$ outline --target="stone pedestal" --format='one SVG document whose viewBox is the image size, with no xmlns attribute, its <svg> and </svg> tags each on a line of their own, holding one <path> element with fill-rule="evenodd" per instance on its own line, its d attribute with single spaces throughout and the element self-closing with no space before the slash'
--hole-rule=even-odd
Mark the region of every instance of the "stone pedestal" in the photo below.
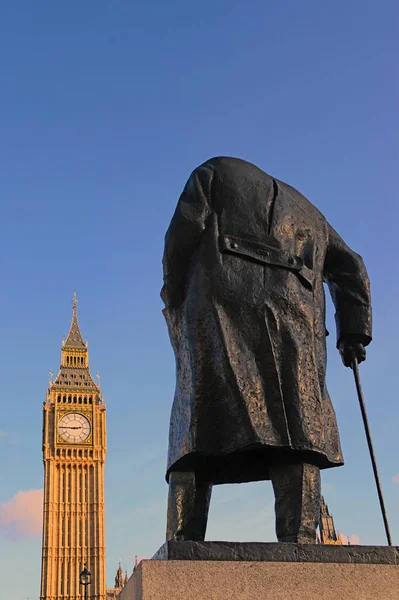
<svg viewBox="0 0 399 600">
<path fill-rule="evenodd" d="M 399 600 L 399 548 L 352 546 L 302 546 L 294 544 L 240 544 L 209 542 L 170 542 L 162 547 L 153 560 L 143 560 L 119 596 L 118 600 L 318 600 Z M 247 556 L 247 561 L 241 558 L 243 551 Z"/>
</svg>

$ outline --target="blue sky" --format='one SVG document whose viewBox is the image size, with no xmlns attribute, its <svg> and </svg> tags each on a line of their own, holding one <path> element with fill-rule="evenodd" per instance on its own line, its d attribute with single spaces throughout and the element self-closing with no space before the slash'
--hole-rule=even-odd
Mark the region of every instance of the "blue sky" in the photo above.
<svg viewBox="0 0 399 600">
<path fill-rule="evenodd" d="M 5 522 L 4 507 L 18 493 L 42 488 L 41 421 L 49 370 L 58 369 L 62 336 L 70 325 L 72 293 L 78 292 L 80 329 L 88 338 L 92 373 L 99 371 L 108 412 L 108 458 L 106 469 L 107 584 L 111 584 L 119 558 L 131 571 L 134 555 L 150 557 L 164 541 L 167 487 L 164 481 L 169 415 L 174 389 L 174 363 L 159 299 L 163 238 L 180 192 L 191 170 L 209 157 L 221 154 L 243 157 L 298 188 L 316 204 L 345 239 L 365 260 L 371 278 L 374 309 L 374 339 L 361 373 L 394 543 L 399 544 L 399 494 L 397 440 L 399 424 L 397 361 L 397 229 L 399 217 L 396 189 L 398 154 L 398 10 L 394 1 L 342 0 L 330 2 L 286 0 L 281 2 L 208 0 L 196 4 L 180 0 L 169 2 L 27 2 L 0 3 L 0 59 L 1 93 L 0 198 L 1 305 L 0 384 L 1 403 L 0 468 L 0 578 L 3 594 L 33 600 L 39 597 L 41 538 L 32 534 L 20 535 Z M 330 335 L 328 385 L 337 412 L 346 466 L 323 473 L 323 488 L 338 527 L 345 535 L 358 535 L 362 544 L 386 543 L 351 373 L 342 367 Z M 274 540 L 273 497 L 269 482 L 215 488 L 207 539 L 244 540 Z M 328 328 L 334 331 L 332 306 L 329 302 Z"/>
</svg>

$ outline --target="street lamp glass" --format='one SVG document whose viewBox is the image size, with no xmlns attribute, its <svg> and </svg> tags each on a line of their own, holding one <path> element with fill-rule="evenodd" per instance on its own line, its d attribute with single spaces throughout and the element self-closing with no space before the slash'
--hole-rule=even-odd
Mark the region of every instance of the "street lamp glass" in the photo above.
<svg viewBox="0 0 399 600">
<path fill-rule="evenodd" d="M 91 575 L 90 571 L 87 570 L 87 568 L 84 568 L 82 572 L 80 574 L 80 582 L 82 585 L 86 585 L 90 583 Z"/>
</svg>

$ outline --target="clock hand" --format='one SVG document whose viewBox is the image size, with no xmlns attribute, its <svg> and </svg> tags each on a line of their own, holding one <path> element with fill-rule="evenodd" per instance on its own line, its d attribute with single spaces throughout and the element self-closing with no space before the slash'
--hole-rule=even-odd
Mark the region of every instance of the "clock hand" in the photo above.
<svg viewBox="0 0 399 600">
<path fill-rule="evenodd" d="M 83 427 L 81 426 L 60 426 L 60 428 L 65 429 L 80 429 Z"/>
</svg>

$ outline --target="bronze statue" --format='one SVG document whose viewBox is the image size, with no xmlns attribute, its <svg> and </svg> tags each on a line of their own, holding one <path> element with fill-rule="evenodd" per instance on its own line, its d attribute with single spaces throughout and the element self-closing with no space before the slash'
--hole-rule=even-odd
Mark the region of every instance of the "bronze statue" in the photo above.
<svg viewBox="0 0 399 600">
<path fill-rule="evenodd" d="M 325 383 L 326 357 L 325 302 L 323 282 L 327 282 L 336 308 L 337 345 L 345 365 L 350 366 L 353 355 L 360 362 L 365 359 L 365 347 L 371 340 L 371 309 L 368 277 L 362 258 L 350 249 L 314 205 L 292 187 L 268 175 L 252 164 L 236 158 L 219 157 L 207 161 L 192 173 L 180 198 L 165 239 L 163 300 L 166 306 L 164 313 L 176 359 L 177 375 L 176 391 L 171 414 L 167 474 L 169 485 L 167 540 L 204 540 L 212 485 L 271 479 L 276 499 L 276 533 L 280 542 L 314 542 L 319 515 L 320 491 L 320 470 L 342 465 L 343 461 L 335 415 Z"/>
</svg>

